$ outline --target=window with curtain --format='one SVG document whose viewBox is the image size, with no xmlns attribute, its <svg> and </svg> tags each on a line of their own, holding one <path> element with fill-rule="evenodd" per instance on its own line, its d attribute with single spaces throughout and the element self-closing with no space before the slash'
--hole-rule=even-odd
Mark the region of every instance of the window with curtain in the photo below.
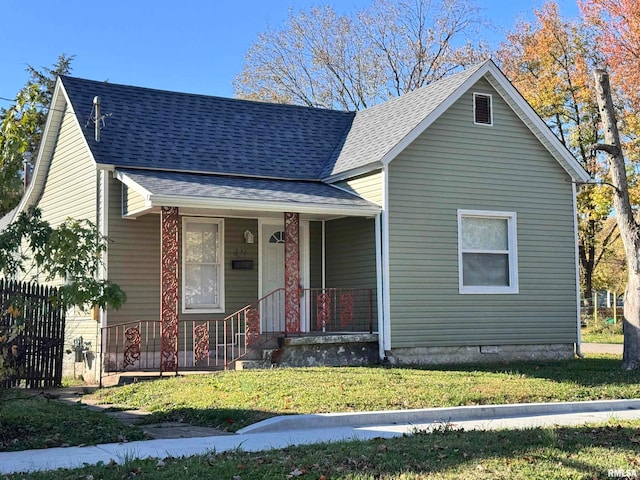
<svg viewBox="0 0 640 480">
<path fill-rule="evenodd" d="M 516 248 L 516 214 L 505 212 L 489 212 L 458 210 L 459 281 L 460 293 L 518 293 L 517 259 Z"/>
<path fill-rule="evenodd" d="M 184 217 L 183 222 L 182 239 L 183 249 L 183 312 L 199 313 L 224 312 L 224 272 L 223 249 L 223 220 L 208 218 L 190 218 Z"/>
</svg>

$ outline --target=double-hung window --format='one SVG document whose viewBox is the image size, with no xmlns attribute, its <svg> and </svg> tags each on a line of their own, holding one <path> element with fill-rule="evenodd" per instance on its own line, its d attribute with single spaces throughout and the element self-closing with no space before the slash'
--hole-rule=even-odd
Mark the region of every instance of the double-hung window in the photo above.
<svg viewBox="0 0 640 480">
<path fill-rule="evenodd" d="M 224 299 L 223 220 L 203 217 L 183 217 L 182 241 L 183 253 L 183 280 L 182 287 L 183 313 L 219 313 L 224 312 Z"/>
<path fill-rule="evenodd" d="M 516 214 L 512 212 L 502 212 L 458 210 L 458 244 L 459 266 L 459 289 L 460 293 L 480 294 L 485 293 L 518 293 L 517 253 L 516 248 Z"/>
</svg>

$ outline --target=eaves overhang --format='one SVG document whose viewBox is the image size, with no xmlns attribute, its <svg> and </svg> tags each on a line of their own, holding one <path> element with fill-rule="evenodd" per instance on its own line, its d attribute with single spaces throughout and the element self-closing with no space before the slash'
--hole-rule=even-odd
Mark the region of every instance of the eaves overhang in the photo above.
<svg viewBox="0 0 640 480">
<path fill-rule="evenodd" d="M 186 208 L 256 212 L 297 212 L 310 215 L 343 216 L 374 216 L 380 212 L 381 207 L 354 194 L 320 182 L 307 182 L 244 178 L 151 171 L 139 171 L 127 169 L 117 169 L 116 178 L 133 190 L 144 199 L 144 211 L 152 210 L 164 206 L 172 206 Z"/>
</svg>

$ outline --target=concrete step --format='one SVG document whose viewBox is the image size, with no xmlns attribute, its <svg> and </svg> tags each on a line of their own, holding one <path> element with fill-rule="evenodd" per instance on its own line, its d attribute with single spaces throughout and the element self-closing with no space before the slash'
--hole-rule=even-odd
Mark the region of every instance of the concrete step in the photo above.
<svg viewBox="0 0 640 480">
<path fill-rule="evenodd" d="M 271 363 L 264 360 L 237 360 L 235 363 L 235 370 L 241 370 L 262 369 L 267 369 L 271 368 Z"/>
</svg>

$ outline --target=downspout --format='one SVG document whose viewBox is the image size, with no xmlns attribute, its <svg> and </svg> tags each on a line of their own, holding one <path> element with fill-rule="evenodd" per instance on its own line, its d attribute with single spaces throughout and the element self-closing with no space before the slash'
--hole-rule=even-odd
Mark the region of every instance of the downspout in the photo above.
<svg viewBox="0 0 640 480">
<path fill-rule="evenodd" d="M 103 346 L 101 330 L 101 322 L 96 322 L 96 332 L 95 337 L 97 342 L 101 344 L 95 346 L 97 358 L 96 364 L 97 374 L 99 378 L 99 387 L 102 388 L 102 350 Z M 99 229 L 102 234 L 101 223 L 101 214 L 100 210 L 101 200 L 100 194 L 101 190 L 101 183 L 102 173 L 96 166 L 96 172 L 95 199 L 96 203 L 95 208 L 95 224 Z M 95 320 L 94 313 L 95 305 L 91 310 L 92 319 Z M 97 273 L 100 278 L 100 268 Z"/>
<path fill-rule="evenodd" d="M 379 352 L 379 358 L 382 363 L 386 357 L 384 345 L 384 313 L 383 290 L 383 273 L 382 262 L 381 239 L 381 212 L 375 215 L 375 237 L 376 257 L 377 301 L 378 338 Z"/>
<path fill-rule="evenodd" d="M 99 187 L 98 188 L 97 206 L 99 221 L 98 225 L 101 233 L 104 237 L 108 237 L 109 177 L 109 172 L 101 169 L 98 176 Z M 103 338 L 103 328 L 107 326 L 107 308 L 101 308 L 99 312 L 99 319 L 98 326 L 100 345 L 99 357 L 97 362 L 98 374 L 100 378 L 100 386 L 102 386 L 103 353 L 102 348 L 106 343 L 106 338 Z M 102 267 L 100 271 L 101 280 L 108 280 L 108 251 L 103 251 L 101 258 Z"/>
<path fill-rule="evenodd" d="M 383 326 L 384 333 L 383 334 L 385 354 L 391 351 L 391 329 L 390 324 L 391 320 L 390 301 L 390 281 L 389 277 L 390 273 L 389 258 L 389 219 L 388 214 L 389 210 L 388 165 L 385 165 L 382 171 L 383 195 L 383 209 L 381 215 L 381 245 L 382 265 L 383 287 L 383 307 L 384 311 Z"/>
<path fill-rule="evenodd" d="M 321 237 L 322 237 L 321 248 L 321 264 L 322 276 L 321 285 L 323 292 L 326 287 L 326 221 L 322 220 L 321 224 L 322 228 Z"/>
<path fill-rule="evenodd" d="M 574 229 L 574 250 L 575 254 L 576 286 L 577 323 L 577 342 L 575 346 L 575 353 L 579 358 L 583 358 L 584 356 L 581 352 L 581 307 L 580 284 L 579 270 L 578 231 L 577 208 L 577 196 L 576 183 L 572 182 L 573 209 Z"/>
</svg>

